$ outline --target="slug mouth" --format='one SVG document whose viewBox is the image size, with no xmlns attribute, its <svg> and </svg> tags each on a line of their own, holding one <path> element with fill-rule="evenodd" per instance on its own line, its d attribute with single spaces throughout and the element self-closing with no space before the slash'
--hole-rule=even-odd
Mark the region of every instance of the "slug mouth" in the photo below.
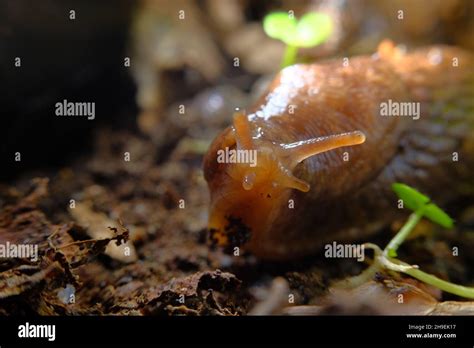
<svg viewBox="0 0 474 348">
<path fill-rule="evenodd" d="M 216 245 L 223 248 L 224 253 L 232 253 L 235 247 L 239 247 L 245 244 L 250 240 L 251 234 L 251 229 L 243 222 L 241 218 L 236 217 L 232 216 L 226 216 L 225 218 L 226 222 L 222 228 L 209 227 L 209 239 L 212 245 Z"/>
</svg>

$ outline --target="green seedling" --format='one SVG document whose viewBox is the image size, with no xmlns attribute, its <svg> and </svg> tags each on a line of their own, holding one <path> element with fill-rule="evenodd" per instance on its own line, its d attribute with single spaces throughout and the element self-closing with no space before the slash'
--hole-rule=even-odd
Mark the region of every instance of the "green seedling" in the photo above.
<svg viewBox="0 0 474 348">
<path fill-rule="evenodd" d="M 374 261 L 371 266 L 358 276 L 349 279 L 343 282 L 342 286 L 356 287 L 369 280 L 379 271 L 384 268 L 393 271 L 407 274 L 414 278 L 436 287 L 444 291 L 466 298 L 474 299 L 474 288 L 467 287 L 451 283 L 443 280 L 437 277 L 419 270 L 418 266 L 407 264 L 395 258 L 397 255 L 397 250 L 421 219 L 425 218 L 445 228 L 452 228 L 454 224 L 453 220 L 440 208 L 431 202 L 429 198 L 408 185 L 396 183 L 391 187 L 403 202 L 403 206 L 413 211 L 405 224 L 388 244 L 384 250 L 381 250 L 379 246 L 369 243 L 364 244 L 365 248 L 374 250 Z"/>
<path fill-rule="evenodd" d="M 396 251 L 401 244 L 407 237 L 422 218 L 424 217 L 441 226 L 448 229 L 453 227 L 453 220 L 440 208 L 433 203 L 431 203 L 429 198 L 416 190 L 407 185 L 399 183 L 393 183 L 392 189 L 403 202 L 403 206 L 413 211 L 408 220 L 397 234 L 388 245 L 386 249 L 389 257 L 396 257 L 397 255 Z"/>
<path fill-rule="evenodd" d="M 314 47 L 326 41 L 332 32 L 333 26 L 331 18 L 327 15 L 323 13 L 315 12 L 308 13 L 304 15 L 298 20 L 291 14 L 284 12 L 276 12 L 266 15 L 263 21 L 263 27 L 265 32 L 269 37 L 280 40 L 287 45 L 285 51 L 281 65 L 282 68 L 294 64 L 296 60 L 297 53 L 299 48 L 303 48 Z"/>
</svg>

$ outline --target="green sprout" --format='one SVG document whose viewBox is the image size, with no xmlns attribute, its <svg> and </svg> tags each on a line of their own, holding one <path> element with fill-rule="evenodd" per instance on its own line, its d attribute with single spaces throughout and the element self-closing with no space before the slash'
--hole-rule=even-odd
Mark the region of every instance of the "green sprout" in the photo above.
<svg viewBox="0 0 474 348">
<path fill-rule="evenodd" d="M 413 212 L 405 224 L 389 244 L 386 249 L 389 257 L 396 257 L 397 255 L 396 251 L 401 244 L 406 238 L 417 224 L 424 217 L 441 226 L 448 229 L 453 227 L 453 220 L 440 208 L 433 203 L 431 203 L 429 198 L 416 190 L 407 185 L 399 183 L 395 183 L 391 186 L 393 190 L 402 201 L 404 206 L 412 210 Z"/>
<path fill-rule="evenodd" d="M 297 53 L 299 48 L 316 46 L 326 41 L 329 37 L 333 28 L 331 19 L 327 14 L 316 12 L 311 12 L 303 15 L 299 21 L 292 15 L 286 12 L 276 12 L 266 15 L 263 21 L 263 27 L 265 32 L 269 37 L 280 40 L 287 45 L 285 51 L 281 65 L 282 68 L 294 64 L 296 60 Z"/>
<path fill-rule="evenodd" d="M 429 198 L 408 185 L 396 183 L 391 187 L 403 202 L 404 207 L 410 208 L 413 212 L 399 231 L 389 243 L 383 251 L 377 245 L 370 243 L 364 244 L 365 248 L 374 249 L 374 261 L 371 266 L 359 275 L 343 282 L 344 287 L 348 285 L 354 287 L 358 286 L 370 279 L 379 271 L 383 268 L 393 271 L 407 274 L 414 278 L 436 287 L 444 291 L 466 298 L 474 299 L 474 288 L 467 287 L 451 283 L 432 275 L 419 270 L 418 266 L 407 264 L 395 258 L 397 255 L 396 251 L 399 247 L 422 218 L 426 218 L 431 221 L 445 228 L 452 228 L 454 224 L 453 220 L 440 208 L 433 203 L 431 203 Z"/>
</svg>

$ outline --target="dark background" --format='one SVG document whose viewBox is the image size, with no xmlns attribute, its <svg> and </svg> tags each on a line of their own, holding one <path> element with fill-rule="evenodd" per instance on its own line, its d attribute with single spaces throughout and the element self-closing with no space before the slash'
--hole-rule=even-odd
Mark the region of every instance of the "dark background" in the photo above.
<svg viewBox="0 0 474 348">
<path fill-rule="evenodd" d="M 135 2 L 126 0 L 110 0 L 104 1 L 0 0 L 0 94 L 1 178 L 10 178 L 27 169 L 48 167 L 65 163 L 78 152 L 88 151 L 91 144 L 91 132 L 106 121 L 109 126 L 133 126 L 136 112 L 134 86 L 128 70 L 122 63 L 127 55 L 127 42 L 128 28 Z M 65 99 L 69 101 L 96 102 L 96 120 L 89 120 L 85 117 L 56 117 L 54 104 Z M 72 9 L 76 11 L 76 20 L 70 20 L 68 12 Z M 21 162 L 14 162 L 14 153 L 21 152 Z M 15 57 L 21 57 L 21 68 L 15 67 Z"/>
</svg>

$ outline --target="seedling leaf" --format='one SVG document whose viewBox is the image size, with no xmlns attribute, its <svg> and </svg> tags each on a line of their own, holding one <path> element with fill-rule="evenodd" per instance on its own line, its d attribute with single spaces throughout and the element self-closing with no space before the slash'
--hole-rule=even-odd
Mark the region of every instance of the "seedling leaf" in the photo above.
<svg viewBox="0 0 474 348">
<path fill-rule="evenodd" d="M 454 223 L 453 219 L 439 207 L 433 203 L 430 203 L 430 199 L 415 189 L 407 185 L 399 183 L 393 183 L 392 188 L 398 196 L 404 202 L 404 206 L 420 214 L 424 217 L 445 228 L 452 228 Z"/>
<path fill-rule="evenodd" d="M 423 216 L 445 228 L 452 228 L 454 223 L 453 219 L 440 208 L 436 205 L 432 203 L 430 203 L 423 208 Z"/>
<path fill-rule="evenodd" d="M 306 14 L 301 18 L 297 24 L 297 39 L 296 46 L 303 47 L 311 47 L 316 46 L 327 40 L 330 35 L 332 31 L 332 23 L 331 19 L 328 15 L 321 13 L 315 12 L 311 12 Z"/>
<path fill-rule="evenodd" d="M 291 42 L 297 34 L 296 25 L 297 25 L 297 21 L 294 17 L 290 17 L 288 13 L 284 12 L 276 12 L 268 14 L 264 19 L 263 22 L 263 27 L 265 32 L 268 36 L 282 41 L 287 44 L 291 44 Z"/>
<path fill-rule="evenodd" d="M 266 34 L 271 37 L 282 41 L 289 46 L 300 47 L 311 47 L 316 46 L 327 40 L 332 31 L 332 20 L 327 14 L 316 12 L 312 12 L 305 14 L 299 21 L 285 12 L 275 12 L 267 15 L 263 21 L 263 27 Z"/>
<path fill-rule="evenodd" d="M 425 195 L 424 195 L 415 189 L 407 185 L 400 183 L 392 183 L 392 189 L 403 202 L 404 206 L 412 210 L 413 211 L 417 211 L 425 206 L 431 200 Z"/>
</svg>

